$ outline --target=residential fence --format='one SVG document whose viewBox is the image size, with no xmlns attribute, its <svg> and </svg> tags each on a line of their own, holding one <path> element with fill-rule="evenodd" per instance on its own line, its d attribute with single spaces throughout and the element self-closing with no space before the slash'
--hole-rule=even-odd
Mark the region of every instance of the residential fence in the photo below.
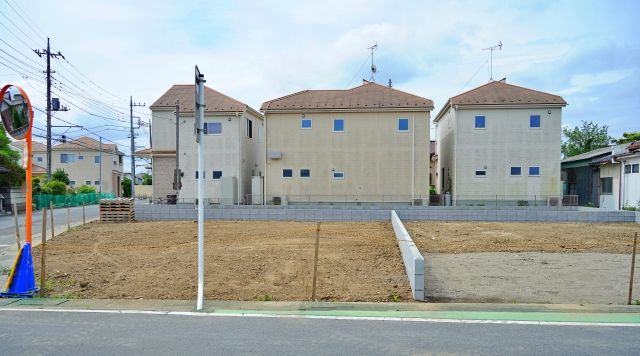
<svg viewBox="0 0 640 356">
<path fill-rule="evenodd" d="M 111 199 L 115 198 L 115 193 L 111 192 L 106 193 L 81 193 L 69 195 L 58 195 L 42 194 L 33 196 L 33 201 L 36 209 L 40 209 L 43 207 L 49 207 L 52 202 L 55 207 L 72 207 L 86 205 L 98 204 L 103 199 Z"/>
<path fill-rule="evenodd" d="M 238 203 L 236 198 L 205 198 L 205 205 L 276 205 L 282 206 L 291 205 L 338 205 L 353 206 L 373 204 L 389 204 L 411 206 L 503 206 L 507 207 L 512 206 L 543 206 L 554 207 L 578 205 L 578 195 L 555 196 L 543 195 L 457 195 L 441 194 L 419 195 L 315 195 L 311 194 L 301 195 L 270 195 L 263 201 L 262 196 L 248 194 Z M 169 194 L 167 197 L 148 201 L 158 204 L 187 204 L 198 202 L 193 198 L 185 198 Z"/>
</svg>

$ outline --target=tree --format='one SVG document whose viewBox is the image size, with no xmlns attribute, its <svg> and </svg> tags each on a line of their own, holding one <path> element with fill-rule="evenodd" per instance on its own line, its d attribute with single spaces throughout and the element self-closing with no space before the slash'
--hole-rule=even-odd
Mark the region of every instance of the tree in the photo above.
<svg viewBox="0 0 640 356">
<path fill-rule="evenodd" d="M 68 186 L 70 182 L 68 173 L 63 170 L 64 169 L 58 168 L 60 169 L 56 169 L 56 171 L 52 173 L 52 180 L 54 181 L 58 181 L 63 183 Z"/>
<path fill-rule="evenodd" d="M 567 128 L 563 128 L 563 134 L 568 140 L 561 145 L 561 152 L 567 157 L 573 156 L 607 146 L 611 143 L 612 139 L 608 134 L 608 126 L 605 125 L 601 126 L 592 122 L 582 121 L 582 125 L 579 127 L 577 126 L 572 129 Z"/>
<path fill-rule="evenodd" d="M 0 166 L 5 168 L 9 171 L 0 175 L 0 187 L 15 186 L 19 186 L 23 184 L 25 177 L 25 171 L 21 166 L 19 161 L 21 156 L 20 153 L 14 150 L 9 147 L 11 141 L 6 134 L 4 127 L 0 124 Z"/>
<path fill-rule="evenodd" d="M 42 188 L 42 192 L 46 194 L 59 195 L 65 195 L 67 191 L 67 187 L 63 182 L 55 180 L 48 182 L 44 184 Z"/>
<path fill-rule="evenodd" d="M 122 184 L 122 189 L 123 193 L 122 193 L 124 197 L 131 197 L 131 186 L 132 180 L 127 177 L 125 177 L 122 181 L 121 186 Z"/>
<path fill-rule="evenodd" d="M 617 144 L 622 144 L 634 142 L 636 141 L 640 141 L 640 132 L 624 132 L 622 138 L 616 140 L 612 140 Z"/>
<path fill-rule="evenodd" d="M 142 175 L 142 185 L 152 185 L 152 176 L 150 174 L 146 174 L 146 173 Z"/>
<path fill-rule="evenodd" d="M 33 177 L 32 180 L 32 195 L 38 195 L 42 193 L 42 188 L 40 185 L 40 179 L 37 177 Z"/>
</svg>

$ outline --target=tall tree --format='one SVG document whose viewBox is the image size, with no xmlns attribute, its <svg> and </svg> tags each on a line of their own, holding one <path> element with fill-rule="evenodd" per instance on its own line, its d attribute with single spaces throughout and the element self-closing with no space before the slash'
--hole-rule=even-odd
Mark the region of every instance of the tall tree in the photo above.
<svg viewBox="0 0 640 356">
<path fill-rule="evenodd" d="M 624 132 L 622 138 L 614 140 L 614 143 L 619 144 L 629 143 L 637 141 L 640 141 L 640 132 Z"/>
<path fill-rule="evenodd" d="M 52 180 L 61 182 L 65 184 L 65 185 L 69 185 L 70 183 L 69 174 L 63 169 L 60 168 L 56 169 L 52 174 Z"/>
<path fill-rule="evenodd" d="M 566 138 L 566 140 L 561 147 L 561 152 L 567 157 L 573 156 L 607 146 L 612 142 L 612 138 L 608 134 L 608 125 L 601 125 L 588 121 L 582 121 L 581 126 L 577 126 L 572 129 L 568 128 L 563 128 L 563 134 Z"/>
<path fill-rule="evenodd" d="M 0 173 L 0 187 L 15 186 L 19 186 L 24 182 L 25 176 L 25 171 L 21 166 L 19 161 L 21 156 L 20 153 L 14 150 L 9 147 L 11 141 L 6 134 L 4 127 L 0 124 L 0 166 L 7 169 L 6 173 Z"/>
</svg>

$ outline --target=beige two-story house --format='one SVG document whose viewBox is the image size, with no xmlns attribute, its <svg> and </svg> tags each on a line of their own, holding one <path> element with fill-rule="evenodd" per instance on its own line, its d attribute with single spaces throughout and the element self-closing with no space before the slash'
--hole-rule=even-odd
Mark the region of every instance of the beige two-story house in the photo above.
<svg viewBox="0 0 640 356">
<path fill-rule="evenodd" d="M 174 85 L 156 100 L 150 107 L 152 114 L 152 147 L 137 152 L 137 156 L 146 156 L 152 158 L 153 184 L 153 197 L 157 200 L 163 200 L 172 195 L 176 195 L 179 202 L 193 203 L 197 197 L 197 178 L 201 176 L 204 180 L 204 196 L 210 204 L 225 204 L 250 203 L 252 178 L 263 175 L 263 153 L 264 127 L 262 115 L 250 106 L 205 86 L 204 134 L 205 166 L 202 172 L 197 172 L 197 146 L 194 125 L 195 87 L 191 85 Z M 177 161 L 182 174 L 180 187 L 174 186 L 174 173 Z M 176 128 L 176 104 L 179 108 L 178 128 Z M 180 137 L 176 148 L 176 132 Z M 179 157 L 176 161 L 176 151 Z"/>
<path fill-rule="evenodd" d="M 61 168 L 68 173 L 71 187 L 77 187 L 81 185 L 95 186 L 96 192 L 112 192 L 117 196 L 121 196 L 121 184 L 124 153 L 120 152 L 116 144 L 110 143 L 102 143 L 88 136 L 85 136 L 52 146 L 52 173 Z M 32 146 L 32 161 L 35 175 L 46 178 L 47 156 L 46 145 L 34 142 Z M 26 145 L 20 145 L 24 151 L 22 156 L 26 158 Z M 27 164 L 24 158 L 22 163 Z"/>
<path fill-rule="evenodd" d="M 429 191 L 429 134 L 430 112 L 433 108 L 432 100 L 374 83 L 365 81 L 363 85 L 347 90 L 306 90 L 265 102 L 260 107 L 265 116 L 266 135 L 264 160 L 266 169 L 264 198 L 266 204 L 278 204 L 308 202 L 404 202 L 421 204 Z"/>
<path fill-rule="evenodd" d="M 484 85 L 450 98 L 435 118 L 437 147 L 437 191 L 441 193 L 451 193 L 454 204 L 479 203 L 498 201 L 511 201 L 523 205 L 548 203 L 555 205 L 561 196 L 560 163 L 562 108 L 568 105 L 562 97 L 509 84 L 504 80 L 492 81 Z"/>
</svg>

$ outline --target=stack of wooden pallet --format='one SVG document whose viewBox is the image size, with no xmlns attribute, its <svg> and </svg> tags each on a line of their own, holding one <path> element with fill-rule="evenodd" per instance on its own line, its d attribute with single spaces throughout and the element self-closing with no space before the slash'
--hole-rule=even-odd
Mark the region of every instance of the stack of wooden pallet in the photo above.
<svg viewBox="0 0 640 356">
<path fill-rule="evenodd" d="M 134 199 L 126 198 L 118 198 L 116 199 L 104 199 L 100 201 L 100 221 L 103 222 L 120 223 L 129 222 L 133 222 L 135 218 Z"/>
</svg>

